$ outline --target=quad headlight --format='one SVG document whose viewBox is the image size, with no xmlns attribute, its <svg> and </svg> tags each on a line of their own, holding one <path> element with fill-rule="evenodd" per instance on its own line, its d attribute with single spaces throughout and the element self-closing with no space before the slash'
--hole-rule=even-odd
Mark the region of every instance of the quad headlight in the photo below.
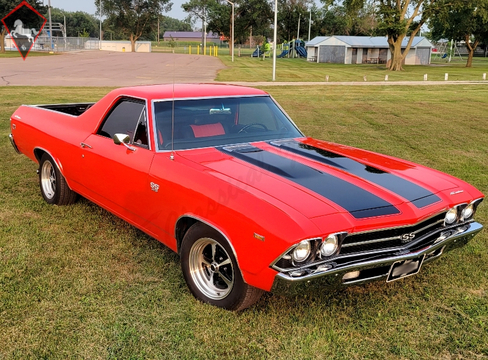
<svg viewBox="0 0 488 360">
<path fill-rule="evenodd" d="M 325 238 L 320 248 L 320 254 L 324 257 L 328 257 L 334 255 L 337 251 L 339 247 L 338 235 L 330 235 L 326 238 Z"/>
<path fill-rule="evenodd" d="M 309 241 L 305 240 L 299 243 L 295 248 L 292 253 L 292 257 L 295 262 L 302 262 L 306 260 L 310 255 L 311 251 L 311 245 Z"/>
<path fill-rule="evenodd" d="M 474 214 L 475 210 L 474 209 L 474 205 L 475 204 L 471 203 L 468 205 L 462 210 L 461 215 L 461 221 L 465 221 L 471 219 Z"/>
<path fill-rule="evenodd" d="M 445 220 L 444 220 L 446 225 L 450 225 L 455 223 L 458 219 L 458 211 L 457 207 L 453 207 L 455 208 L 452 208 L 446 213 Z"/>
<path fill-rule="evenodd" d="M 468 204 L 460 204 L 448 210 L 445 216 L 444 222 L 446 226 L 452 225 L 458 222 L 463 222 L 471 220 L 473 217 L 479 204 L 482 202 L 483 198 L 481 198 L 473 201 Z"/>
</svg>

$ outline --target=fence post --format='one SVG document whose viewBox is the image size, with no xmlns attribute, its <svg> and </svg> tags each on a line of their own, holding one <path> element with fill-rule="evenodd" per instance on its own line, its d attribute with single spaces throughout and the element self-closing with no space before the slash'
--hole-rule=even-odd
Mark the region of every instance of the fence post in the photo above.
<svg viewBox="0 0 488 360">
<path fill-rule="evenodd" d="M 189 55 L 191 55 L 191 49 L 192 51 L 191 46 L 191 45 L 189 45 Z"/>
<path fill-rule="evenodd" d="M 198 45 L 197 48 L 197 55 L 200 55 L 200 45 Z"/>
</svg>

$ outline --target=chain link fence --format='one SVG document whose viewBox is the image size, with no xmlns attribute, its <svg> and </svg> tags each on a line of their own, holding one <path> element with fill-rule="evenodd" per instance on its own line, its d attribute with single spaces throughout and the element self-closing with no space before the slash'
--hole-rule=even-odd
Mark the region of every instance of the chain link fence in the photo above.
<svg viewBox="0 0 488 360">
<path fill-rule="evenodd" d="M 65 52 L 69 51 L 90 50 L 99 50 L 99 39 L 95 38 L 81 37 L 62 37 L 52 36 L 52 44 L 49 36 L 42 35 L 38 37 L 32 49 L 32 50 L 37 51 L 42 51 Z"/>
</svg>

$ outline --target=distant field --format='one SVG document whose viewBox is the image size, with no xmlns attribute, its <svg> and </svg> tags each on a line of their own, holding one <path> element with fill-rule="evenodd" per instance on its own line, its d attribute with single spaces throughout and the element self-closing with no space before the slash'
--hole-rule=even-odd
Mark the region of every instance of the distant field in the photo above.
<svg viewBox="0 0 488 360">
<path fill-rule="evenodd" d="M 197 302 L 187 289 L 180 270 L 178 257 L 158 242 L 84 199 L 69 207 L 48 206 L 40 196 L 35 164 L 14 152 L 7 139 L 10 115 L 21 104 L 98 101 L 109 88 L 1 87 L 0 92 L 0 290 L 0 359 L 369 359 L 488 359 L 488 234 L 486 230 L 465 247 L 446 254 L 436 262 L 425 266 L 418 275 L 388 284 L 381 282 L 337 291 L 306 294 L 296 297 L 266 295 L 256 305 L 241 313 L 229 312 Z M 426 87 L 266 87 L 307 135 L 402 157 L 458 176 L 488 194 L 488 86 L 456 86 Z M 481 205 L 476 219 L 488 226 L 488 202 Z"/>
</svg>

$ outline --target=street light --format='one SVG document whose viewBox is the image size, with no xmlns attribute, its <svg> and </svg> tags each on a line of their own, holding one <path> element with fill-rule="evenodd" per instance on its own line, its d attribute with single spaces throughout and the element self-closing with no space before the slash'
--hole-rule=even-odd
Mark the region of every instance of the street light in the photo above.
<svg viewBox="0 0 488 360">
<path fill-rule="evenodd" d="M 277 0 L 275 0 L 274 7 L 274 37 L 273 56 L 273 64 L 272 77 L 272 81 L 275 81 L 276 73 L 276 59 L 277 39 Z"/>
<path fill-rule="evenodd" d="M 231 41 L 231 46 L 232 62 L 234 62 L 234 3 L 228 0 L 226 0 L 228 3 L 232 5 L 232 24 Z"/>
</svg>

